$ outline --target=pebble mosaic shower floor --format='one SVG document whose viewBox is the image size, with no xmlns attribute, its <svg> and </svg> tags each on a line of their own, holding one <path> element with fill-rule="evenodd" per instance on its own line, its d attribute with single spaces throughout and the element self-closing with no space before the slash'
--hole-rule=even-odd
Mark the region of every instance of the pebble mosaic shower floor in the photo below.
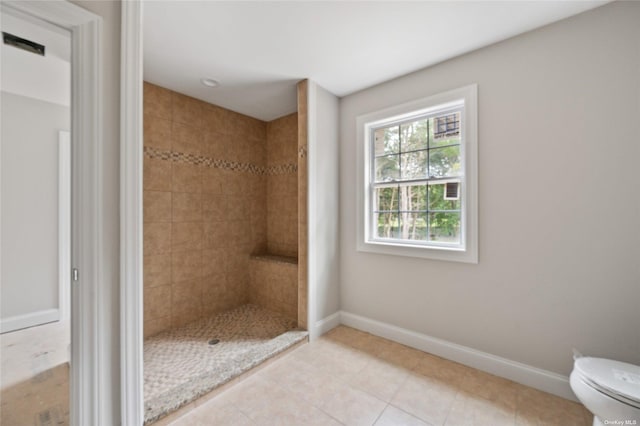
<svg viewBox="0 0 640 426">
<path fill-rule="evenodd" d="M 202 319 L 182 327 L 166 331 L 146 339 L 144 343 L 144 374 L 145 424 L 149 424 L 196 399 L 264 361 L 306 338 L 307 332 L 296 328 L 295 321 L 255 305 L 248 304 L 212 317 Z M 216 339 L 220 342 L 213 344 L 209 343 Z"/>
</svg>

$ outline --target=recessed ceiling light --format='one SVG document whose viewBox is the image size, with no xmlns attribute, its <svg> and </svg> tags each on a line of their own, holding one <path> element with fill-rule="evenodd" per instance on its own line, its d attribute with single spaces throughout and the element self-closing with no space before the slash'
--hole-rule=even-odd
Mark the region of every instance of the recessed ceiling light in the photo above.
<svg viewBox="0 0 640 426">
<path fill-rule="evenodd" d="M 213 87 L 217 87 L 220 85 L 219 81 L 216 80 L 211 78 L 202 78 L 201 81 L 201 83 L 205 86 L 213 88 Z"/>
</svg>

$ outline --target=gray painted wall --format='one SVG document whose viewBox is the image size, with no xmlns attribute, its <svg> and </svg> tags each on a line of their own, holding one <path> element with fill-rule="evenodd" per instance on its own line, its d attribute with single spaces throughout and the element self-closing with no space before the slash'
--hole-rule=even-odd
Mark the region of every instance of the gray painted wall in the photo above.
<svg viewBox="0 0 640 426">
<path fill-rule="evenodd" d="M 9 93 L 2 91 L 1 100 L 2 143 L 1 162 L 2 201 L 1 214 L 2 239 L 1 256 L 2 261 L 0 290 L 2 294 L 0 316 L 2 320 L 17 316 L 32 314 L 46 310 L 59 308 L 58 257 L 58 131 L 70 129 L 70 111 L 68 107 Z"/>
<path fill-rule="evenodd" d="M 340 191 L 340 263 L 341 309 L 347 311 L 565 375 L 571 371 L 573 346 L 587 354 L 640 364 L 640 261 L 640 210 L 638 161 L 640 154 L 640 3 L 616 2 L 341 99 Z M 356 251 L 356 116 L 363 114 L 472 83 L 479 83 L 479 265 L 360 253 Z"/>
<path fill-rule="evenodd" d="M 336 161 L 338 156 L 339 124 L 339 102 L 337 97 L 310 80 L 309 85 L 309 195 L 309 287 L 313 295 L 310 302 L 316 304 L 312 308 L 316 322 L 339 311 L 339 196 L 339 165 Z M 315 338 L 316 331 L 312 329 L 312 334 Z"/>
</svg>

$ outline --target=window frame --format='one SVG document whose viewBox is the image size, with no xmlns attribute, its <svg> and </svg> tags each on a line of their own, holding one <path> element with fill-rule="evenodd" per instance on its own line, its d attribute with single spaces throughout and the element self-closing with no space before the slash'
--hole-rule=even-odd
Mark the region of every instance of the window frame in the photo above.
<svg viewBox="0 0 640 426">
<path fill-rule="evenodd" d="M 478 263 L 477 180 L 477 84 L 472 84 L 467 86 L 376 111 L 357 117 L 358 165 L 357 206 L 357 251 L 471 263 Z M 461 237 L 460 244 L 415 241 L 399 239 L 376 238 L 373 227 L 374 216 L 373 197 L 375 177 L 375 150 L 373 146 L 375 129 L 418 119 L 459 108 L 461 116 L 460 134 L 460 152 L 462 167 L 462 174 L 442 181 L 455 180 L 460 181 L 461 212 Z M 427 177 L 419 181 L 431 179 Z"/>
</svg>

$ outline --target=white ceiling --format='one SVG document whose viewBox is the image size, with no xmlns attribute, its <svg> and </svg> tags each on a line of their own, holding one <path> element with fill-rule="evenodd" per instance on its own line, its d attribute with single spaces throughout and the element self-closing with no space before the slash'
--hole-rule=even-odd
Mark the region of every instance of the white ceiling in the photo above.
<svg viewBox="0 0 640 426">
<path fill-rule="evenodd" d="M 267 121 L 296 111 L 295 82 L 308 77 L 338 96 L 342 96 L 474 50 L 604 4 L 608 1 L 515 1 L 418 1 L 408 2 L 386 1 L 286 2 L 144 1 L 144 73 L 146 81 Z M 221 88 L 205 88 L 199 81 L 205 76 L 221 81 Z"/>
</svg>

